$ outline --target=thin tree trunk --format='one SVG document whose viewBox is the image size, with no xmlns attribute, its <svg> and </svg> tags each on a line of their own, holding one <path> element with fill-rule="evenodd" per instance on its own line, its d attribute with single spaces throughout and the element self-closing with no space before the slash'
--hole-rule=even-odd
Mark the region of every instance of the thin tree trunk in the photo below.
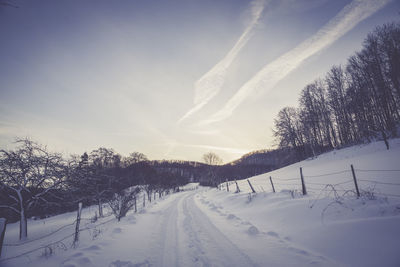
<svg viewBox="0 0 400 267">
<path fill-rule="evenodd" d="M 27 237 L 27 221 L 24 204 L 23 198 L 21 192 L 21 190 L 17 190 L 16 192 L 19 200 L 20 208 L 20 232 L 19 239 L 21 240 L 25 240 Z"/>
<path fill-rule="evenodd" d="M 25 240 L 27 237 L 27 220 L 24 208 L 22 207 L 21 207 L 20 216 L 20 234 L 19 239 L 21 240 Z M 22 206 L 22 204 L 20 205 Z"/>
<path fill-rule="evenodd" d="M 99 217 L 103 217 L 103 209 L 101 199 L 98 199 L 98 203 L 99 213 Z"/>
</svg>

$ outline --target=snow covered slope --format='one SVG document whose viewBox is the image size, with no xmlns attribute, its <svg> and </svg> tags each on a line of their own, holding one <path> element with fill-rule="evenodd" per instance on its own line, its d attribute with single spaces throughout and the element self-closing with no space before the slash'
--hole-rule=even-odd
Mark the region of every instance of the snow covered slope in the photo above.
<svg viewBox="0 0 400 267">
<path fill-rule="evenodd" d="M 354 166 L 355 173 L 361 193 L 373 193 L 377 196 L 396 197 L 400 198 L 400 139 L 392 139 L 390 142 L 390 150 L 387 150 L 383 142 L 377 142 L 366 145 L 356 146 L 334 151 L 320 155 L 314 159 L 310 159 L 264 174 L 250 178 L 251 183 L 256 191 L 263 191 L 270 192 L 272 189 L 269 178 L 271 176 L 276 190 L 297 190 L 301 191 L 300 166 L 302 169 L 307 191 L 312 194 L 319 193 L 328 185 L 333 185 L 335 190 L 339 192 L 343 192 L 349 190 L 355 191 L 355 187 L 350 164 Z M 241 191 L 247 192 L 251 192 L 249 185 L 246 179 L 237 182 Z M 230 186 L 230 189 L 236 190 L 236 186 Z M 332 187 L 328 186 L 327 191 L 331 191 Z"/>
<path fill-rule="evenodd" d="M 212 190 L 202 195 L 212 206 L 223 207 L 224 213 L 233 218 L 249 221 L 260 230 L 268 233 L 285 242 L 289 240 L 304 249 L 308 249 L 331 259 L 346 266 L 400 266 L 400 139 L 395 139 L 390 142 L 391 147 L 388 151 L 382 142 L 339 150 L 321 155 L 316 158 L 303 161 L 272 172 L 250 178 L 250 182 L 258 193 L 253 195 L 246 179 L 237 182 L 242 193 L 234 194 L 236 187 L 234 183 L 230 183 L 230 192 Z M 361 197 L 357 199 L 350 164 L 353 164 L 361 193 Z M 303 197 L 300 176 L 300 167 L 302 167 L 308 195 Z M 272 188 L 269 180 L 272 176 L 277 193 L 272 193 Z"/>
</svg>

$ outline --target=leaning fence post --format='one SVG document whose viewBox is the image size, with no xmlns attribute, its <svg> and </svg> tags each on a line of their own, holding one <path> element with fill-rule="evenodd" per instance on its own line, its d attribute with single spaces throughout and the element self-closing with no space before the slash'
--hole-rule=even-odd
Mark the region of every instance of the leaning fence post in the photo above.
<svg viewBox="0 0 400 267">
<path fill-rule="evenodd" d="M 1 259 L 1 255 L 3 243 L 6 229 L 6 224 L 7 220 L 4 218 L 0 218 L 0 257 Z"/>
<path fill-rule="evenodd" d="M 79 227 L 81 216 L 82 206 L 82 202 L 79 202 L 78 207 L 77 216 L 75 232 L 74 239 L 74 246 L 79 240 Z"/>
<path fill-rule="evenodd" d="M 351 163 L 351 169 L 354 182 L 356 190 L 357 196 L 358 199 L 360 196 L 360 194 L 358 186 L 356 177 L 353 165 Z"/>
<path fill-rule="evenodd" d="M 247 180 L 251 189 L 253 193 L 257 193 L 256 192 L 253 187 L 248 178 Z"/>
<path fill-rule="evenodd" d="M 229 192 L 229 186 L 227 178 L 226 180 L 227 192 Z"/>
<path fill-rule="evenodd" d="M 269 177 L 272 188 L 274 194 L 276 192 L 274 186 L 271 175 L 270 177 Z"/>
<path fill-rule="evenodd" d="M 135 194 L 134 199 L 134 203 L 135 213 L 137 213 L 137 197 Z"/>
<path fill-rule="evenodd" d="M 307 193 L 305 184 L 302 170 L 302 167 L 300 167 L 300 173 L 302 185 L 302 191 L 303 195 L 306 195 Z"/>
<path fill-rule="evenodd" d="M 143 193 L 143 207 L 145 207 L 145 201 L 146 203 L 145 198 L 145 193 Z"/>
<path fill-rule="evenodd" d="M 236 193 L 239 193 L 240 191 L 240 189 L 236 180 L 235 178 L 236 189 Z"/>
</svg>

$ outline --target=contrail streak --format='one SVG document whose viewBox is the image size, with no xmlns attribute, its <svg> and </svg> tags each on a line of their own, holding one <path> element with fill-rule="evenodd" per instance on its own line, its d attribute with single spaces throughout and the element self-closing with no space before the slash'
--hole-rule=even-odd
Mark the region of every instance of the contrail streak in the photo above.
<svg viewBox="0 0 400 267">
<path fill-rule="evenodd" d="M 284 78 L 291 72 L 302 64 L 305 60 L 329 46 L 353 28 L 360 22 L 376 12 L 392 0 L 354 0 L 343 8 L 338 14 L 319 30 L 316 34 L 302 42 L 296 47 L 269 64 L 265 66 L 251 79 L 242 86 L 233 97 L 228 100 L 224 107 L 215 113 L 209 118 L 199 123 L 202 125 L 221 121 L 230 117 L 234 111 L 249 95 L 262 90 L 266 91 L 272 89 L 278 82 Z"/>
<path fill-rule="evenodd" d="M 257 23 L 261 16 L 265 6 L 265 0 L 256 0 L 252 2 L 252 19 L 250 23 L 242 34 L 239 39 L 234 46 L 223 59 L 219 62 L 198 80 L 195 83 L 195 91 L 194 102 L 195 106 L 186 113 L 178 122 L 179 123 L 186 119 L 199 110 L 205 105 L 214 97 L 217 95 L 224 83 L 227 73 L 228 69 L 241 50 L 246 44 L 250 39 L 252 30 Z"/>
</svg>

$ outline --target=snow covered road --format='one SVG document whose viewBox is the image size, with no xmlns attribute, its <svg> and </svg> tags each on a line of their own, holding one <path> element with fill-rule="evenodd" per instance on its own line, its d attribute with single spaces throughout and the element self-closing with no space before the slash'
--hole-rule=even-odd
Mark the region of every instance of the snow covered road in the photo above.
<svg viewBox="0 0 400 267">
<path fill-rule="evenodd" d="M 22 257 L 1 263 L 1 266 L 22 266 L 28 263 L 32 266 L 61 266 L 65 267 L 94 266 L 128 267 L 137 266 L 305 266 L 311 265 L 318 266 L 338 266 L 325 258 L 308 251 L 296 248 L 290 241 L 279 237 L 278 233 L 262 231 L 252 224 L 224 211 L 223 207 L 217 207 L 207 197 L 207 189 L 203 188 L 199 190 L 182 192 L 168 196 L 160 200 L 138 214 L 131 214 L 119 222 L 111 222 L 103 228 L 99 228 L 99 234 L 96 238 L 83 232 L 79 246 L 75 249 L 66 250 L 54 248 L 52 256 L 43 257 L 43 251 L 39 251 L 27 257 Z M 62 215 L 58 220 L 65 221 L 67 216 L 73 217 L 74 213 L 70 215 Z M 10 256 L 19 252 L 8 250 L 5 256 Z M 40 246 L 32 242 L 31 247 Z M 50 220 L 57 220 L 57 216 Z"/>
<path fill-rule="evenodd" d="M 131 229 L 125 229 L 126 232 L 132 231 L 133 236 L 137 236 L 139 231 L 146 232 L 148 236 L 138 241 L 134 244 L 130 244 L 133 249 L 128 255 L 121 255 L 121 261 L 128 265 L 119 265 L 118 261 L 114 261 L 115 266 L 307 266 L 311 264 L 315 266 L 330 266 L 337 265 L 321 256 L 296 247 L 273 232 L 262 232 L 249 222 L 241 219 L 231 214 L 225 214 L 222 207 L 217 207 L 205 198 L 204 189 L 202 191 L 191 191 L 179 193 L 159 202 L 144 214 L 139 214 L 136 225 L 131 225 Z M 115 246 L 119 247 L 126 242 L 122 239 L 115 241 Z M 141 248 L 136 248 L 139 244 L 143 244 Z M 94 258 L 92 262 L 97 262 Z"/>
<path fill-rule="evenodd" d="M 256 266 L 246 254 L 245 254 L 222 233 L 210 220 L 205 213 L 201 211 L 194 201 L 195 192 L 182 193 L 165 207 L 157 208 L 158 212 L 155 213 L 157 218 L 158 224 L 155 231 L 153 232 L 151 241 L 153 248 L 149 247 L 149 255 L 153 255 L 148 262 L 155 266 Z"/>
</svg>

